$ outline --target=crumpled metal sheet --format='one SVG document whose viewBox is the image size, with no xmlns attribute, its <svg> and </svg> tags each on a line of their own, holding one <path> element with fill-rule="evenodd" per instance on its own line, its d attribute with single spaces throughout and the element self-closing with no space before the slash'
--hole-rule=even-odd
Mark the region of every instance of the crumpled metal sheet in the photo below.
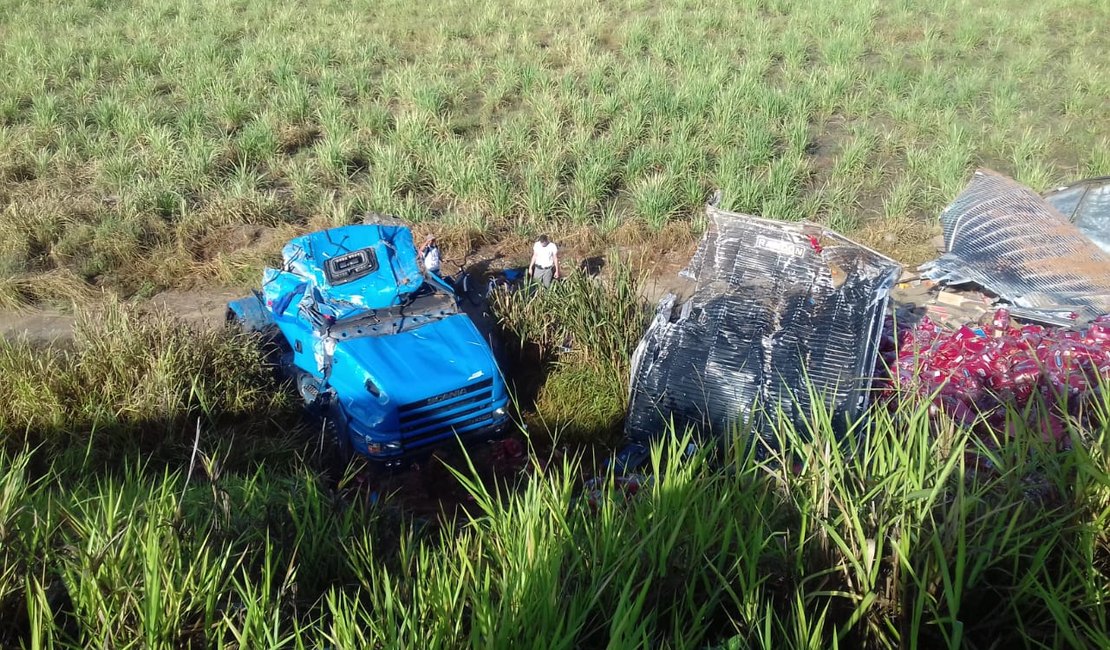
<svg viewBox="0 0 1110 650">
<path fill-rule="evenodd" d="M 977 170 L 967 188 L 941 214 L 946 253 L 939 258 L 920 267 L 926 278 L 954 285 L 975 283 L 1014 305 L 1013 314 L 1037 320 L 1064 325 L 1088 321 L 1110 310 L 1110 257 L 1042 197 L 1011 179 L 991 171 Z"/>
<path fill-rule="evenodd" d="M 1105 252 L 1110 253 L 1110 176 L 1081 181 L 1068 186 L 1064 186 L 1044 194 L 1044 198 L 1075 225 L 1080 231 L 1089 238 Z"/>
<path fill-rule="evenodd" d="M 661 301 L 656 316 L 634 354 L 627 436 L 640 443 L 666 433 L 672 420 L 678 433 L 691 426 L 703 434 L 719 435 L 746 423 L 770 444 L 773 421 L 781 416 L 803 431 L 815 399 L 824 400 L 841 430 L 866 406 L 887 300 L 902 269 L 896 262 L 815 224 L 777 222 L 706 207 L 711 226 L 683 275 L 695 281 L 692 296 L 683 302 L 671 293 Z"/>
<path fill-rule="evenodd" d="M 282 249 L 283 271 L 292 273 L 309 282 L 323 300 L 341 309 L 336 317 L 345 317 L 360 311 L 380 309 L 398 305 L 424 284 L 424 276 L 417 263 L 416 249 L 410 228 L 402 225 L 352 224 L 310 233 L 290 240 Z M 358 254 L 366 254 L 367 268 L 352 278 L 336 278 L 327 269 L 333 263 Z"/>
</svg>

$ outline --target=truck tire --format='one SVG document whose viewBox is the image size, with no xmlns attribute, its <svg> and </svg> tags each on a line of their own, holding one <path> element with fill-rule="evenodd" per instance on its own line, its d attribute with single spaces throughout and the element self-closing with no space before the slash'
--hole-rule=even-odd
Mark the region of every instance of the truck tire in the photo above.
<svg viewBox="0 0 1110 650">
<path fill-rule="evenodd" d="M 225 327 L 229 330 L 236 332 L 244 332 L 244 325 L 241 320 L 233 309 L 227 308 L 225 312 Z"/>
<path fill-rule="evenodd" d="M 345 417 L 339 406 L 333 402 L 327 390 L 323 388 L 320 380 L 311 374 L 299 369 L 293 376 L 294 387 L 302 399 L 306 410 L 314 419 L 319 421 L 325 436 L 333 441 L 339 460 L 343 470 L 354 456 L 353 446 L 350 441 Z"/>
</svg>

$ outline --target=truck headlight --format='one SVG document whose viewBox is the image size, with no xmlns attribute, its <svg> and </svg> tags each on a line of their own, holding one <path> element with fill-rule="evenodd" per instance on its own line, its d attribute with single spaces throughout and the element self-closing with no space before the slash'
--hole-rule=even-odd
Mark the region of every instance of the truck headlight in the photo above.
<svg viewBox="0 0 1110 650">
<path fill-rule="evenodd" d="M 493 411 L 494 418 L 501 418 L 507 415 L 507 410 L 503 407 L 499 407 Z"/>
<path fill-rule="evenodd" d="M 399 453 L 402 449 L 401 445 L 396 442 L 386 442 L 386 443 L 371 441 L 367 437 L 366 444 L 368 453 L 374 455 L 383 454 L 381 453 L 394 454 Z"/>
</svg>

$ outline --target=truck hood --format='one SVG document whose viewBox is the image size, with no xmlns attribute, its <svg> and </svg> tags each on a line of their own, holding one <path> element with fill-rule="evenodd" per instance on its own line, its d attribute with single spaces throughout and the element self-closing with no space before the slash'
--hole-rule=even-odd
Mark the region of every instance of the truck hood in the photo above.
<svg viewBox="0 0 1110 650">
<path fill-rule="evenodd" d="M 490 379 L 498 374 L 488 345 L 466 315 L 457 314 L 427 324 L 416 329 L 389 336 L 367 336 L 337 341 L 335 349 L 331 382 L 336 385 L 345 384 L 354 392 L 364 391 L 363 385 L 368 377 L 398 406 L 461 388 L 471 383 Z"/>
</svg>

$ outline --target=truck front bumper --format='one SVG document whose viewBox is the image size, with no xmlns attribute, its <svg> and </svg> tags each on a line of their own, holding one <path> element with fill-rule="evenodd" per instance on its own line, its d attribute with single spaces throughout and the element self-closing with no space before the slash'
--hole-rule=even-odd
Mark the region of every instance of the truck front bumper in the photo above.
<svg viewBox="0 0 1110 650">
<path fill-rule="evenodd" d="M 511 422 L 511 419 L 504 408 L 494 411 L 492 419 L 487 423 L 455 433 L 429 439 L 422 439 L 413 444 L 406 444 L 403 438 L 395 436 L 383 436 L 378 433 L 363 434 L 353 427 L 351 431 L 352 443 L 356 451 L 371 460 L 391 464 L 407 461 L 430 455 L 435 449 L 451 443 L 466 445 L 478 442 L 495 440 L 504 436 Z"/>
</svg>

